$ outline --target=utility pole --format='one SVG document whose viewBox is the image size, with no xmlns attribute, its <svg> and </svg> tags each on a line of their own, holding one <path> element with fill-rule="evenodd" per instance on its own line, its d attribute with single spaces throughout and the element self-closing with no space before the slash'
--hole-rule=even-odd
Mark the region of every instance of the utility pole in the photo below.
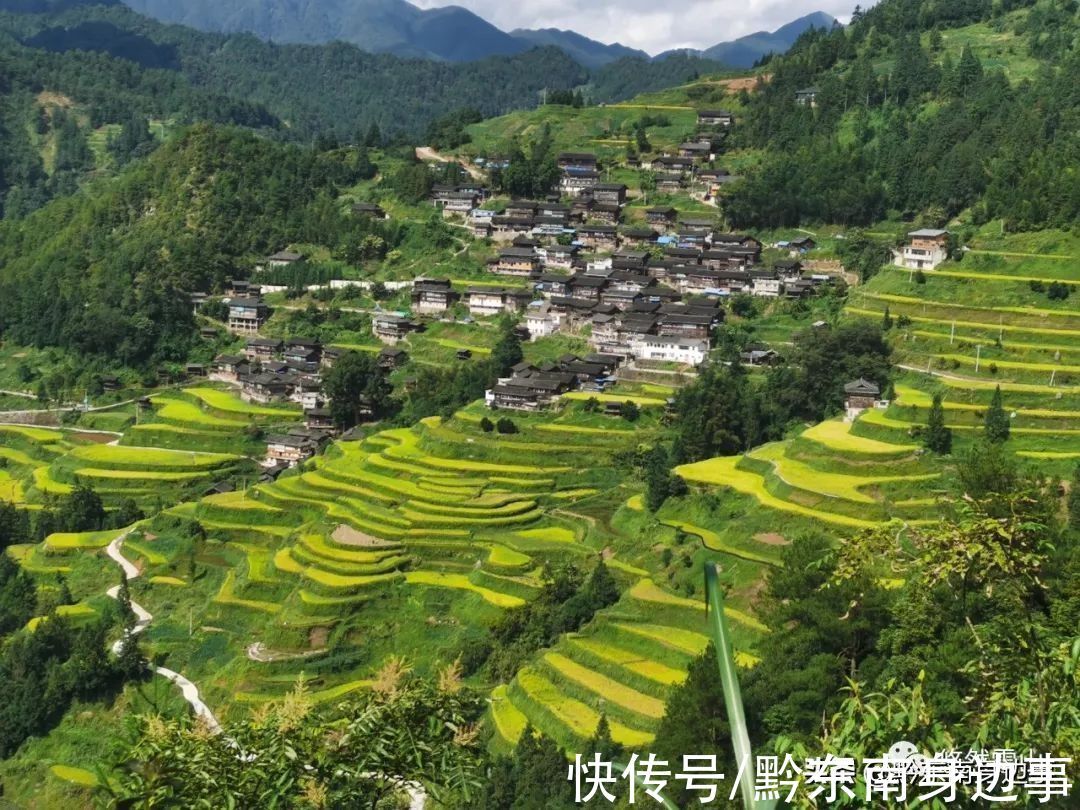
<svg viewBox="0 0 1080 810">
<path fill-rule="evenodd" d="M 975 372 L 978 373 L 980 367 L 981 351 L 981 344 L 977 344 L 977 352 L 975 368 Z"/>
<path fill-rule="evenodd" d="M 955 336 L 955 325 L 956 327 L 955 320 L 952 323 L 950 338 L 950 345 L 954 344 Z"/>
</svg>

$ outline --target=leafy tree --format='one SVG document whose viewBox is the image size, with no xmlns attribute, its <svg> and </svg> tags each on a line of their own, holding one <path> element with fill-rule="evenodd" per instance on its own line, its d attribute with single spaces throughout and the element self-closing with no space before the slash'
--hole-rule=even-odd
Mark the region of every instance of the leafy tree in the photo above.
<svg viewBox="0 0 1080 810">
<path fill-rule="evenodd" d="M 928 417 L 928 421 L 923 437 L 924 446 L 932 452 L 943 455 L 950 454 L 952 446 L 952 430 L 946 426 L 942 397 L 941 393 L 936 393 L 933 398 L 932 405 Z"/>
<path fill-rule="evenodd" d="M 888 305 L 885 306 L 882 321 L 882 331 L 887 332 L 891 330 L 893 326 L 893 320 Z"/>
<path fill-rule="evenodd" d="M 335 421 L 341 428 L 349 428 L 359 423 L 365 410 L 370 409 L 377 419 L 391 411 L 392 387 L 379 367 L 376 359 L 367 353 L 350 351 L 340 357 L 324 377 L 323 390 L 330 402 L 330 410 Z"/>
<path fill-rule="evenodd" d="M 440 678 L 440 686 L 410 676 L 402 662 L 392 659 L 378 672 L 372 690 L 340 706 L 340 722 L 319 714 L 302 681 L 285 699 L 252 718 L 229 724 L 220 735 L 193 733 L 190 721 L 163 721 L 157 717 L 139 717 L 109 769 L 111 778 L 98 787 L 101 800 L 124 806 L 143 806 L 154 803 L 163 783 L 169 785 L 169 802 L 184 806 L 261 807 L 269 794 L 287 806 L 378 807 L 400 795 L 408 783 L 422 783 L 432 800 L 441 802 L 451 797 L 466 802 L 478 798 L 484 757 L 476 724 L 483 706 L 477 695 L 462 687 L 455 677 Z M 237 768 L 237 750 L 249 752 L 249 761 Z"/>
<path fill-rule="evenodd" d="M 519 432 L 515 423 L 511 420 L 505 417 L 501 417 L 496 424 L 496 431 L 500 434 L 506 435 L 515 434 Z"/>
<path fill-rule="evenodd" d="M 1001 388 L 999 384 L 995 389 L 990 405 L 985 414 L 985 438 L 992 443 L 1002 443 L 1008 440 L 1010 433 L 1010 419 L 1004 408 Z"/>
<path fill-rule="evenodd" d="M 567 778 L 567 756 L 555 741 L 543 734 L 536 733 L 531 726 L 526 726 L 512 757 L 500 758 L 493 763 L 492 778 L 485 791 L 481 803 L 482 810 L 572 810 L 575 806 L 572 784 Z"/>
<path fill-rule="evenodd" d="M 1069 525 L 1074 529 L 1080 529 L 1080 464 L 1074 468 L 1068 496 L 1068 505 Z"/>
<path fill-rule="evenodd" d="M 963 494 L 978 500 L 984 500 L 996 496 L 1000 496 L 1014 491 L 1019 481 L 1019 473 L 1014 456 L 1005 450 L 1001 444 L 985 440 L 976 442 L 964 456 L 957 469 Z"/>
<path fill-rule="evenodd" d="M 640 416 L 640 410 L 636 404 L 632 400 L 628 400 L 620 404 L 620 415 L 625 421 L 632 422 L 636 422 Z"/>
<path fill-rule="evenodd" d="M 36 589 L 32 578 L 8 555 L 0 552 L 0 637 L 22 627 L 33 617 L 36 603 Z"/>
<path fill-rule="evenodd" d="M 672 487 L 672 479 L 669 456 L 663 446 L 655 445 L 646 457 L 644 469 L 646 489 L 645 496 L 645 502 L 647 509 L 651 512 L 657 512 L 670 495 Z"/>
<path fill-rule="evenodd" d="M 102 529 L 106 518 L 106 513 L 101 499 L 95 491 L 87 485 L 80 483 L 75 486 L 73 490 L 60 505 L 57 518 L 62 531 L 75 532 L 97 531 Z"/>
<path fill-rule="evenodd" d="M 495 426 L 491 419 L 485 416 L 481 420 L 479 424 L 483 432 L 488 433 L 492 432 L 495 428 Z"/>
<path fill-rule="evenodd" d="M 510 374 L 513 366 L 521 362 L 524 356 L 520 338 L 512 321 L 506 319 L 501 323 L 499 338 L 492 351 L 491 359 L 499 376 L 506 376 Z"/>
</svg>

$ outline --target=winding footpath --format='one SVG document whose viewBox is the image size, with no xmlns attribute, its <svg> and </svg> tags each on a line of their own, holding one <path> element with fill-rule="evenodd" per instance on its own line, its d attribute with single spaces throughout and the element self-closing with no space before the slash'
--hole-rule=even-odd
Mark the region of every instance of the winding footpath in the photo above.
<svg viewBox="0 0 1080 810">
<path fill-rule="evenodd" d="M 223 729 L 213 712 L 202 699 L 197 686 L 181 674 L 164 667 L 151 667 L 156 674 L 165 678 L 180 688 L 183 697 L 198 717 L 202 719 L 213 734 L 220 734 Z M 110 543 L 105 552 L 123 571 L 125 579 L 130 581 L 142 575 L 139 569 L 122 554 L 122 545 L 134 529 L 127 529 Z M 423 786 L 416 782 L 402 781 L 397 783 L 399 788 L 407 794 L 409 801 L 409 810 L 426 810 L 427 794 Z M 136 623 L 132 632 L 136 635 L 142 633 L 152 622 L 154 616 L 132 600 L 131 607 L 136 617 Z M 255 644 L 248 648 L 248 656 L 253 660 L 276 660 L 273 653 L 268 653 L 263 644 Z M 106 592 L 110 598 L 117 599 L 121 587 L 117 584 Z M 113 643 L 112 652 L 118 655 L 123 646 L 123 638 Z"/>
<path fill-rule="evenodd" d="M 202 699 L 197 686 L 181 674 L 164 667 L 151 667 L 156 674 L 165 678 L 179 687 L 183 697 L 197 716 L 202 719 L 214 734 L 220 733 L 223 729 L 212 711 Z M 141 574 L 138 568 L 122 554 L 122 547 L 132 530 L 128 529 L 112 541 L 106 549 L 107 555 L 118 564 L 128 581 L 138 578 Z M 154 616 L 132 600 L 131 607 L 136 617 L 136 623 L 132 634 L 142 633 L 152 622 Z M 120 585 L 108 589 L 107 594 L 110 598 L 118 599 Z M 123 638 L 113 643 L 113 654 L 119 654 L 123 644 Z"/>
</svg>

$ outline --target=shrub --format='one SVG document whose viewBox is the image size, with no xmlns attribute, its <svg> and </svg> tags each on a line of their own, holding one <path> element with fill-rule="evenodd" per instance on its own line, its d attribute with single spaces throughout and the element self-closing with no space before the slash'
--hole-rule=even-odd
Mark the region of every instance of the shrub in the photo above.
<svg viewBox="0 0 1080 810">
<path fill-rule="evenodd" d="M 1068 285 L 1062 282 L 1052 282 L 1047 289 L 1047 297 L 1051 300 L 1066 300 L 1069 296 L 1071 291 Z"/>
<path fill-rule="evenodd" d="M 481 420 L 479 424 L 480 428 L 486 433 L 490 433 L 495 429 L 495 425 L 489 418 L 485 416 Z"/>
<path fill-rule="evenodd" d="M 634 402 L 627 400 L 620 407 L 620 416 L 625 420 L 629 422 L 634 422 L 640 417 L 640 410 Z"/>
<path fill-rule="evenodd" d="M 501 434 L 514 434 L 518 433 L 518 428 L 514 422 L 507 418 L 504 417 L 499 419 L 496 425 L 497 432 Z"/>
</svg>

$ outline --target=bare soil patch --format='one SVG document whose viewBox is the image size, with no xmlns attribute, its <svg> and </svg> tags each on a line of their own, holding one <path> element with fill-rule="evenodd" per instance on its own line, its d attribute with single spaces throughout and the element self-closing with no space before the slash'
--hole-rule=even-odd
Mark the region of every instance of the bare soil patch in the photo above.
<svg viewBox="0 0 1080 810">
<path fill-rule="evenodd" d="M 339 544 L 348 546 L 372 548 L 383 548 L 392 547 L 397 545 L 356 530 L 344 524 L 340 524 L 333 532 L 332 539 Z"/>
<path fill-rule="evenodd" d="M 780 534 L 772 532 L 767 532 L 754 535 L 753 539 L 765 545 L 772 546 L 786 546 L 791 543 Z"/>
</svg>

